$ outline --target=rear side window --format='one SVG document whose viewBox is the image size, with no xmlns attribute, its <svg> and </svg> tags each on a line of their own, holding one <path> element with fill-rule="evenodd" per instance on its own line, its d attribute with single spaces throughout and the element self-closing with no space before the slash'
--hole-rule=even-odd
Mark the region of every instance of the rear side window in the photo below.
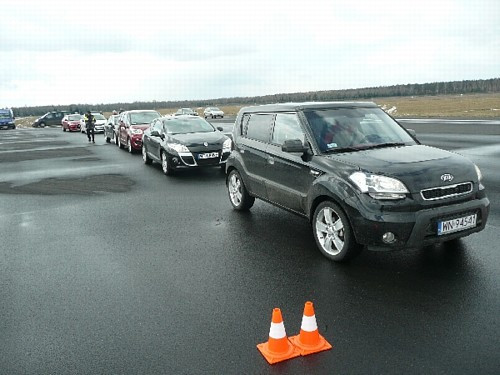
<svg viewBox="0 0 500 375">
<path fill-rule="evenodd" d="M 246 137 L 265 142 L 269 142 L 270 130 L 273 120 L 274 114 L 252 114 L 244 130 L 244 134 Z"/>
</svg>

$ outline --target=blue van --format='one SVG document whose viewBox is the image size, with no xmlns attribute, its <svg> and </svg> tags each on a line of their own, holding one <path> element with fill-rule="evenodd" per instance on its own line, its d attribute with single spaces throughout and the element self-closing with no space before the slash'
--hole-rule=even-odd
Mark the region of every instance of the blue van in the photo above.
<svg viewBox="0 0 500 375">
<path fill-rule="evenodd" d="M 2 108 L 4 109 L 0 109 L 0 129 L 5 128 L 10 129 L 8 128 L 14 129 L 16 128 L 15 121 L 12 109 L 6 108 Z"/>
</svg>

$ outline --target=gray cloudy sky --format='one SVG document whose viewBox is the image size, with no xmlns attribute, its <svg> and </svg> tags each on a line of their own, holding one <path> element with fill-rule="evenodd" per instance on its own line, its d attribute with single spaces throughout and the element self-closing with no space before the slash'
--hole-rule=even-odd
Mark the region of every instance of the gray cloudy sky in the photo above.
<svg viewBox="0 0 500 375">
<path fill-rule="evenodd" d="M 8 0 L 1 3 L 0 33 L 0 107 L 82 103 L 103 103 L 159 100 L 204 99 L 239 96 L 252 96 L 288 92 L 355 88 L 401 84 L 500 77 L 500 0 L 396 0 L 392 1 L 362 0 L 353 1 L 327 0 L 260 0 L 244 1 L 234 0 L 134 1 L 80 0 L 52 1 Z"/>
</svg>

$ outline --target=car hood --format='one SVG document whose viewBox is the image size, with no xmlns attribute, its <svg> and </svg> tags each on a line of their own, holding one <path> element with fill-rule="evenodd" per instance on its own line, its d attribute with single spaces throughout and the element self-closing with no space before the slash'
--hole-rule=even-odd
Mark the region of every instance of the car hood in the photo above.
<svg viewBox="0 0 500 375">
<path fill-rule="evenodd" d="M 176 134 L 170 135 L 170 139 L 175 142 L 183 144 L 188 147 L 206 147 L 203 142 L 205 142 L 210 146 L 221 146 L 223 142 L 228 138 L 221 133 L 217 131 L 218 132 L 206 132 L 194 133 Z"/>
<path fill-rule="evenodd" d="M 357 167 L 365 172 L 393 177 L 402 181 L 411 192 L 417 192 L 423 189 L 441 186 L 452 185 L 463 182 L 477 182 L 477 174 L 473 163 L 465 157 L 455 153 L 423 145 L 415 145 L 411 146 L 393 147 L 331 155 L 326 157 Z M 453 180 L 444 182 L 441 177 L 446 174 L 452 174 Z"/>
</svg>

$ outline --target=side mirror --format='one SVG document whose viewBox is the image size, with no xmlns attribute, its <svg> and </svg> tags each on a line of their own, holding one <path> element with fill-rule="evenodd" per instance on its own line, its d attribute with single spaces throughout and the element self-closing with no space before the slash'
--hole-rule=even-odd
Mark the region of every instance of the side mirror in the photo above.
<svg viewBox="0 0 500 375">
<path fill-rule="evenodd" d="M 156 137 L 160 137 L 160 135 L 158 131 L 154 130 L 150 132 L 150 135 Z"/>
<path fill-rule="evenodd" d="M 221 131 L 222 133 L 224 129 L 223 128 L 219 126 L 218 128 L 217 126 L 217 130 Z"/>
<path fill-rule="evenodd" d="M 302 141 L 298 139 L 293 139 L 289 140 L 285 140 L 284 144 L 282 146 L 282 151 L 290 153 L 303 153 L 307 152 L 308 148 L 304 145 Z"/>
</svg>

